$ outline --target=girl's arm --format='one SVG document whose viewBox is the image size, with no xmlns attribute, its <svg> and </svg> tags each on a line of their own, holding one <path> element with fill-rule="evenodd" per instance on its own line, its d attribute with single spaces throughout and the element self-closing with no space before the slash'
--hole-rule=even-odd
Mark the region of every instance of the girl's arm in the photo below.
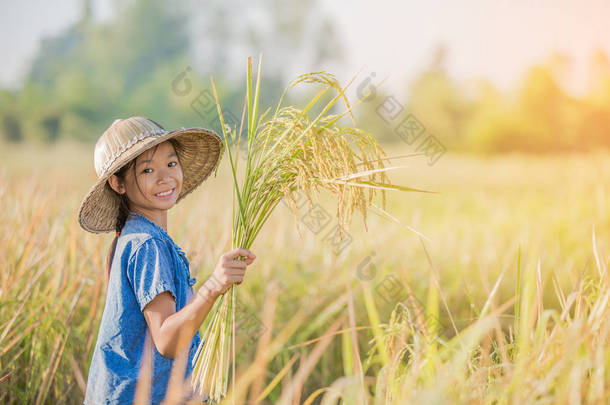
<svg viewBox="0 0 610 405">
<path fill-rule="evenodd" d="M 159 294 L 143 308 L 143 313 L 151 333 L 153 341 L 159 353 L 168 358 L 173 358 L 189 345 L 192 339 L 208 314 L 217 297 L 229 289 L 231 285 L 242 283 L 245 274 L 246 266 L 252 263 L 257 256 L 245 248 L 236 248 L 222 255 L 212 275 L 197 292 L 192 300 L 183 308 L 175 313 L 175 301 L 169 290 Z M 233 260 L 239 256 L 246 256 L 246 261 Z"/>
</svg>

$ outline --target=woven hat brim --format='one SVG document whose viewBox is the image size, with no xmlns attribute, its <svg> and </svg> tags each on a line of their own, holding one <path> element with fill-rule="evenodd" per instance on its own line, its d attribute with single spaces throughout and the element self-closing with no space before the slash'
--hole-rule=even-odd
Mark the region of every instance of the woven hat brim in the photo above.
<svg viewBox="0 0 610 405">
<path fill-rule="evenodd" d="M 126 164 L 147 150 L 158 144 L 173 138 L 179 143 L 176 149 L 183 172 L 183 180 L 182 189 L 177 199 L 177 203 L 194 190 L 218 168 L 223 154 L 223 142 L 221 137 L 213 131 L 201 128 L 185 128 L 146 138 L 136 143 L 126 151 L 114 162 L 103 176 L 98 179 L 85 196 L 79 208 L 78 221 L 82 228 L 93 233 L 111 232 L 115 230 L 117 217 L 120 204 L 120 197 L 107 183 L 108 178 Z"/>
</svg>

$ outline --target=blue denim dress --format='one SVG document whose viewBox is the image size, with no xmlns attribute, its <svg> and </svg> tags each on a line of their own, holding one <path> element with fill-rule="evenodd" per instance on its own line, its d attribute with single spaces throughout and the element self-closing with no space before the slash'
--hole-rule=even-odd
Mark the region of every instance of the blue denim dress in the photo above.
<svg viewBox="0 0 610 405">
<path fill-rule="evenodd" d="M 130 213 L 118 239 L 111 269 L 106 300 L 96 344 L 90 366 L 84 404 L 129 404 L 133 402 L 138 375 L 144 355 L 145 340 L 148 333 L 153 353 L 154 364 L 150 397 L 153 404 L 160 403 L 165 397 L 173 361 L 160 354 L 153 343 L 142 310 L 155 296 L 168 290 L 176 301 L 176 312 L 185 306 L 193 296 L 193 289 L 196 279 L 190 276 L 189 263 L 184 253 L 174 242 L 164 229 L 140 214 Z M 193 359 L 200 342 L 199 330 L 192 339 L 184 378 L 190 378 L 193 366 Z"/>
</svg>

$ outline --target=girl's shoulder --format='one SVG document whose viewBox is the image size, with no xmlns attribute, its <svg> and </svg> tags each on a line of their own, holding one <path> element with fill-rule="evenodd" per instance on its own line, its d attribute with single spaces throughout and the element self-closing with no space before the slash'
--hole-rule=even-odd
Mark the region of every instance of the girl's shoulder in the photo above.
<svg viewBox="0 0 610 405">
<path fill-rule="evenodd" d="M 182 250 L 167 233 L 165 230 L 142 215 L 132 213 L 128 218 L 117 242 L 117 250 L 120 245 L 125 256 L 129 261 L 137 251 L 143 247 L 159 250 L 162 253 L 166 253 L 171 255 L 171 250 L 180 255 L 184 254 Z"/>
</svg>

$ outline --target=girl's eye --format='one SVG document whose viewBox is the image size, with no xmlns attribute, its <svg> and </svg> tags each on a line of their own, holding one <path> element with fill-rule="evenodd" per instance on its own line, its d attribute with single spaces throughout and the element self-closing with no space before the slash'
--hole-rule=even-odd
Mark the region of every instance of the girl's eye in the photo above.
<svg viewBox="0 0 610 405">
<path fill-rule="evenodd" d="M 175 167 L 178 163 L 175 161 L 173 161 L 167 164 L 171 167 Z M 151 173 L 152 169 L 151 168 L 147 168 L 143 170 L 142 173 Z M 146 170 L 151 170 L 149 171 Z"/>
</svg>

